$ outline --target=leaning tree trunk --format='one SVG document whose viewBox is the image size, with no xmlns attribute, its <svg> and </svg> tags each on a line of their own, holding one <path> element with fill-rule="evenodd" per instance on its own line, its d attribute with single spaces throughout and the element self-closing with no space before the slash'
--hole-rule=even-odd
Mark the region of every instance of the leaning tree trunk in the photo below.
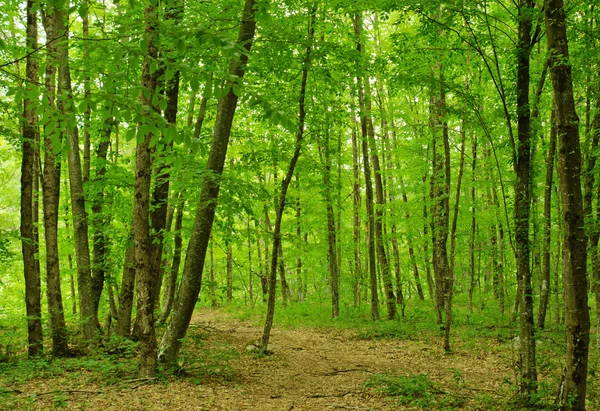
<svg viewBox="0 0 600 411">
<path fill-rule="evenodd" d="M 312 46 L 314 35 L 314 29 L 316 12 L 316 8 L 313 8 L 310 13 L 310 18 L 308 30 L 308 39 L 303 66 L 299 102 L 298 127 L 296 138 L 295 150 L 289 164 L 286 175 L 281 184 L 281 190 L 276 211 L 276 219 L 273 234 L 273 241 L 271 265 L 269 276 L 268 302 L 266 319 L 261 342 L 261 350 L 263 353 L 267 352 L 274 315 L 276 295 L 276 273 L 278 261 L 278 252 L 281 248 L 281 237 L 280 233 L 282 220 L 286 199 L 287 190 L 293 176 L 295 167 L 300 154 L 302 142 L 304 137 L 305 122 L 305 96 Z M 287 292 L 283 288 L 282 293 Z"/>
<path fill-rule="evenodd" d="M 45 238 L 46 246 L 46 291 L 52 338 L 53 352 L 54 356 L 65 356 L 68 352 L 67 335 L 61 289 L 59 255 L 58 230 L 58 219 L 60 192 L 60 184 L 61 162 L 55 154 L 62 144 L 62 135 L 60 125 L 55 125 L 54 131 L 50 130 L 49 124 L 45 126 L 44 145 L 45 150 L 43 176 L 42 182 Z M 45 80 L 46 94 L 49 110 L 55 110 L 56 78 L 56 52 L 54 43 L 49 43 L 46 48 L 47 54 Z M 55 38 L 55 16 L 54 7 L 47 7 L 44 22 L 46 38 L 51 39 Z"/>
<path fill-rule="evenodd" d="M 202 278 L 202 273 L 220 188 L 220 177 L 223 171 L 232 124 L 238 100 L 232 86 L 226 95 L 221 98 L 218 105 L 213 137 L 206 168 L 202 181 L 200 198 L 192 233 L 189 243 L 180 286 L 171 321 L 161 341 L 159 359 L 165 363 L 172 363 L 176 362 L 181 344 L 181 339 L 185 337 L 200 290 Z M 230 77 L 242 81 L 255 32 L 255 0 L 246 0 L 238 36 L 237 44 L 245 48 L 246 52 L 234 57 L 230 63 L 229 71 Z"/>
<path fill-rule="evenodd" d="M 569 62 L 568 44 L 563 0 L 545 0 L 546 35 L 551 61 L 550 67 L 558 140 L 558 161 L 559 189 L 563 209 L 564 229 L 563 271 L 567 348 L 565 373 L 560 389 L 559 405 L 561 409 L 578 410 L 585 410 L 585 403 L 587 376 L 590 322 L 587 293 L 586 262 L 587 256 L 581 184 L 581 156 L 578 125 L 579 121 L 575 108 L 573 90 L 571 66 Z"/>
<path fill-rule="evenodd" d="M 57 43 L 57 58 L 60 65 L 59 72 L 59 87 L 58 106 L 68 125 L 64 128 L 69 140 L 69 152 L 68 157 L 70 192 L 73 218 L 74 242 L 77 267 L 77 278 L 81 325 L 81 336 L 84 344 L 93 344 L 95 339 L 98 326 L 98 320 L 94 305 L 88 236 L 88 218 L 84 194 L 82 169 L 79 148 L 79 133 L 72 103 L 74 99 L 71 82 L 71 76 L 69 62 L 69 54 L 68 30 L 65 24 L 67 17 L 62 9 L 57 9 L 55 15 L 57 32 L 57 36 L 63 36 L 62 40 Z"/>
<path fill-rule="evenodd" d="M 24 101 L 23 122 L 23 139 L 22 146 L 20 232 L 22 240 L 22 250 L 24 266 L 25 292 L 28 333 L 28 353 L 30 357 L 41 355 L 43 347 L 43 340 L 41 316 L 41 283 L 39 267 L 36 261 L 34 231 L 34 179 L 38 177 L 35 175 L 36 143 L 39 139 L 39 132 L 37 124 L 36 106 L 37 104 L 34 98 L 27 97 Z M 33 95 L 34 87 L 38 80 L 37 65 L 33 53 L 37 48 L 37 20 L 36 13 L 33 9 L 35 2 L 30 0 L 27 4 L 27 17 L 26 38 L 27 48 L 32 54 L 27 57 L 26 63 L 27 91 Z"/>
</svg>

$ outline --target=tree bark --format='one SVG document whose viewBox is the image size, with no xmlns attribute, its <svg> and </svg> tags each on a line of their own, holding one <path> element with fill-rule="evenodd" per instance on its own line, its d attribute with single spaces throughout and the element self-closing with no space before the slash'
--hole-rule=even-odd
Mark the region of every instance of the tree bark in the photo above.
<svg viewBox="0 0 600 411">
<path fill-rule="evenodd" d="M 521 294 L 520 305 L 520 348 L 521 370 L 520 393 L 524 402 L 529 403 L 537 389 L 536 350 L 534 334 L 533 295 L 531 280 L 529 231 L 530 222 L 531 192 L 530 176 L 531 168 L 531 116 L 529 92 L 530 84 L 531 33 L 533 9 L 532 0 L 520 0 L 518 11 L 519 20 L 517 54 L 517 133 L 518 137 L 517 158 L 515 165 L 516 180 L 515 185 L 515 235 L 517 278 L 520 285 Z"/>
<path fill-rule="evenodd" d="M 35 98 L 28 97 L 24 99 L 23 113 L 21 183 L 20 228 L 24 269 L 26 309 L 28 329 L 28 354 L 30 358 L 40 355 L 43 349 L 43 340 L 41 316 L 41 282 L 39 265 L 36 261 L 34 223 L 34 181 L 37 177 L 35 174 L 36 144 L 39 140 L 39 131 L 37 123 L 36 104 Z M 29 0 L 27 4 L 27 10 L 26 43 L 28 51 L 32 53 L 37 49 L 37 17 L 34 8 L 35 1 Z M 37 70 L 38 66 L 33 54 L 27 57 L 26 62 L 27 92 L 33 93 L 35 85 L 38 81 Z"/>
<path fill-rule="evenodd" d="M 585 403 L 588 361 L 590 319 L 588 305 L 586 268 L 587 250 L 580 176 L 581 172 L 581 155 L 578 126 L 579 121 L 575 108 L 570 60 L 569 56 L 563 0 L 546 0 L 545 5 L 546 33 L 548 48 L 551 58 L 550 71 L 552 82 L 554 107 L 556 112 L 558 143 L 558 162 L 559 190 L 563 209 L 564 229 L 563 271 L 567 345 L 566 364 L 564 376 L 560 389 L 559 405 L 560 409 L 585 410 Z"/>
<path fill-rule="evenodd" d="M 59 158 L 54 154 L 62 148 L 62 135 L 59 124 L 54 124 L 51 130 L 49 122 L 44 128 L 44 146 L 45 150 L 42 182 L 45 238 L 46 246 L 46 291 L 52 339 L 53 355 L 58 356 L 65 356 L 68 352 L 68 341 L 61 290 L 58 235 L 58 221 L 60 190 L 60 183 L 61 163 Z M 45 79 L 46 96 L 48 100 L 48 110 L 55 110 L 56 80 L 56 52 L 54 43 L 49 43 L 46 48 L 47 52 Z M 52 39 L 56 37 L 54 7 L 48 7 L 45 11 L 44 25 L 47 39 Z"/>
<path fill-rule="evenodd" d="M 79 132 L 73 108 L 73 96 L 68 51 L 69 53 L 68 31 L 65 21 L 67 17 L 62 9 L 56 9 L 55 19 L 56 19 L 57 36 L 63 36 L 63 40 L 57 43 L 57 57 L 60 64 L 59 73 L 59 91 L 58 106 L 67 123 L 64 128 L 68 136 L 70 149 L 68 156 L 70 190 L 73 220 L 74 240 L 77 268 L 77 278 L 82 337 L 83 343 L 87 345 L 94 344 L 98 322 L 97 314 L 94 308 L 94 304 L 88 236 L 88 218 L 84 195 L 82 170 L 79 149 Z"/>
<path fill-rule="evenodd" d="M 175 298 L 179 269 L 181 261 L 182 241 L 182 235 L 181 235 L 183 215 L 183 210 L 185 205 L 185 201 L 182 193 L 179 193 L 176 209 L 174 232 L 174 246 L 172 264 L 170 270 L 166 289 L 165 290 L 165 301 L 163 304 L 161 314 L 159 319 L 159 323 L 165 323 L 172 309 Z"/>
<path fill-rule="evenodd" d="M 556 130 L 554 118 L 551 118 L 551 126 L 549 146 L 546 159 L 546 172 L 544 192 L 543 238 L 542 263 L 542 276 L 540 288 L 540 299 L 537 325 L 540 329 L 544 328 L 547 309 L 549 301 L 551 278 L 551 257 L 550 253 L 551 239 L 551 206 L 553 182 L 554 164 L 556 148 Z"/>
<path fill-rule="evenodd" d="M 180 286 L 171 321 L 161 341 L 159 359 L 165 363 L 172 363 L 176 362 L 181 344 L 181 339 L 185 337 L 200 290 L 202 278 L 202 273 L 220 187 L 220 178 L 222 174 L 228 146 L 231 128 L 238 100 L 232 86 L 227 93 L 220 100 L 218 105 L 213 137 L 206 168 L 203 178 L 199 203 L 188 248 Z M 230 77 L 242 82 L 255 30 L 255 0 L 246 0 L 238 37 L 237 44 L 245 48 L 246 52 L 233 58 L 229 67 Z"/>
<path fill-rule="evenodd" d="M 126 338 L 130 338 L 131 332 L 131 322 L 135 283 L 135 248 L 133 242 L 133 232 L 129 236 L 125 250 L 121 287 L 121 291 L 119 297 L 119 308 L 116 327 L 115 328 L 115 334 Z"/>
<path fill-rule="evenodd" d="M 339 269 L 337 259 L 337 245 L 335 216 L 332 202 L 331 185 L 331 167 L 329 129 L 324 131 L 325 135 L 319 147 L 321 158 L 323 165 L 323 182 L 327 221 L 328 267 L 331 284 L 332 310 L 332 318 L 337 318 L 339 315 L 339 284 L 340 280 Z"/>
<path fill-rule="evenodd" d="M 150 142 L 153 136 L 152 132 L 146 132 L 142 138 L 137 137 L 136 154 L 133 225 L 137 290 L 137 320 L 139 327 L 137 336 L 140 342 L 140 359 L 139 378 L 154 378 L 156 374 L 156 341 L 154 311 L 154 289 L 156 285 L 156 272 L 152 272 L 152 244 L 149 221 L 150 215 L 150 193 L 152 164 Z M 151 122 L 156 114 L 157 109 L 153 103 L 153 97 L 157 91 L 158 71 L 152 73 L 150 67 L 157 62 L 158 54 L 158 8 L 148 3 L 145 9 L 144 15 L 145 21 L 145 38 L 147 42 L 147 50 L 142 69 L 140 102 L 145 113 L 145 117 Z"/>
</svg>

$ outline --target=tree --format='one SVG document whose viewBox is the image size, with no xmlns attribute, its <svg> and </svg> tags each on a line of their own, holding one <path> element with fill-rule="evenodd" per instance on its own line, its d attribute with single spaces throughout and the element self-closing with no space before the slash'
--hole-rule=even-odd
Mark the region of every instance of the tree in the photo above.
<svg viewBox="0 0 600 411">
<path fill-rule="evenodd" d="M 159 359 L 165 363 L 174 363 L 177 359 L 181 343 L 181 338 L 185 336 L 200 290 L 203 268 L 220 188 L 220 177 L 223 171 L 232 124 L 239 96 L 234 92 L 240 89 L 255 32 L 255 0 L 246 0 L 244 6 L 237 44 L 240 49 L 240 54 L 232 59 L 229 66 L 229 72 L 231 80 L 227 83 L 228 91 L 219 101 L 215 123 L 213 138 L 205 171 L 203 176 L 201 193 L 191 238 L 188 247 L 180 286 L 173 312 L 172 318 L 160 344 Z"/>
<path fill-rule="evenodd" d="M 558 141 L 558 164 L 559 188 L 564 224 L 563 272 L 567 346 L 566 363 L 563 379 L 560 386 L 558 404 L 562 410 L 585 410 L 590 324 L 587 291 L 586 262 L 587 256 L 583 206 L 580 177 L 581 173 L 581 153 L 578 128 L 579 120 L 576 112 L 573 91 L 572 70 L 570 65 L 564 5 L 562 0 L 546 0 L 545 5 L 546 34 L 550 59 L 550 66 Z"/>
<path fill-rule="evenodd" d="M 42 354 L 43 345 L 41 301 L 41 283 L 39 265 L 36 261 L 36 246 L 34 232 L 34 180 L 39 177 L 34 173 L 36 158 L 36 147 L 39 141 L 39 129 L 37 124 L 36 103 L 36 84 L 38 80 L 37 72 L 38 68 L 35 58 L 32 54 L 28 54 L 26 65 L 27 95 L 23 103 L 22 154 L 21 181 L 21 207 L 20 228 L 24 269 L 28 331 L 28 351 L 30 358 Z M 35 1 L 27 1 L 27 20 L 26 35 L 27 49 L 31 53 L 37 49 L 37 17 L 34 8 Z"/>
</svg>

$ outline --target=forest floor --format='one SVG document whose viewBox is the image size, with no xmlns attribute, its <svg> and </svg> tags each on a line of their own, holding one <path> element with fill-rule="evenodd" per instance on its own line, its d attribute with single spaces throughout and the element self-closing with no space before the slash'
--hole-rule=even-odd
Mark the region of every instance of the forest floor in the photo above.
<svg viewBox="0 0 600 411">
<path fill-rule="evenodd" d="M 260 337 L 263 328 L 248 321 L 239 320 L 221 310 L 203 308 L 194 315 L 182 355 L 184 372 L 177 376 L 165 372 L 156 382 L 135 380 L 135 358 L 89 364 L 73 361 L 70 372 L 50 371 L 53 366 L 48 365 L 29 379 L 0 380 L 0 409 L 141 410 L 416 410 L 424 409 L 469 410 L 506 409 L 514 392 L 514 367 L 515 351 L 510 341 L 490 337 L 481 343 L 456 338 L 452 354 L 443 353 L 441 337 L 421 333 L 408 338 L 363 338 L 356 329 L 274 328 L 272 334 L 273 354 L 264 356 L 249 352 L 245 348 Z"/>
</svg>

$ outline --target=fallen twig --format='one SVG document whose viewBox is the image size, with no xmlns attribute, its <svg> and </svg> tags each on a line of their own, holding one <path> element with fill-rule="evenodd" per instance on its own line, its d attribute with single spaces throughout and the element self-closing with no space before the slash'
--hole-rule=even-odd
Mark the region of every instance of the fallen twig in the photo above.
<svg viewBox="0 0 600 411">
<path fill-rule="evenodd" d="M 362 392 L 348 391 L 347 392 L 336 394 L 317 394 L 306 396 L 306 398 L 328 398 L 333 397 L 340 398 L 345 396 L 349 394 L 358 394 Z"/>
<path fill-rule="evenodd" d="M 22 394 L 22 391 L 17 389 L 2 389 L 4 390 L 0 390 L 0 395 L 5 394 L 12 394 L 10 393 L 18 394 Z"/>
<path fill-rule="evenodd" d="M 328 404 L 326 405 L 330 407 L 339 408 L 353 410 L 370 411 L 370 409 L 368 408 L 359 407 L 343 405 L 344 404 Z"/>
<path fill-rule="evenodd" d="M 349 372 L 358 372 L 360 371 L 369 373 L 373 373 L 373 372 L 367 369 L 359 368 L 352 368 L 354 369 L 350 369 L 336 370 L 332 371 L 321 374 L 321 375 L 326 376 L 331 376 Z"/>
<path fill-rule="evenodd" d="M 150 378 L 139 378 L 141 379 L 137 379 L 141 381 L 141 382 L 132 387 L 131 390 L 134 390 L 140 387 L 141 386 L 153 381 L 157 380 L 157 378 L 153 377 Z"/>
<path fill-rule="evenodd" d="M 47 395 L 55 394 L 68 393 L 83 393 L 98 394 L 102 394 L 105 392 L 101 391 L 88 390 L 78 389 L 64 389 L 62 390 L 54 390 L 43 392 L 38 393 L 34 393 L 29 396 L 33 397 Z"/>
</svg>

